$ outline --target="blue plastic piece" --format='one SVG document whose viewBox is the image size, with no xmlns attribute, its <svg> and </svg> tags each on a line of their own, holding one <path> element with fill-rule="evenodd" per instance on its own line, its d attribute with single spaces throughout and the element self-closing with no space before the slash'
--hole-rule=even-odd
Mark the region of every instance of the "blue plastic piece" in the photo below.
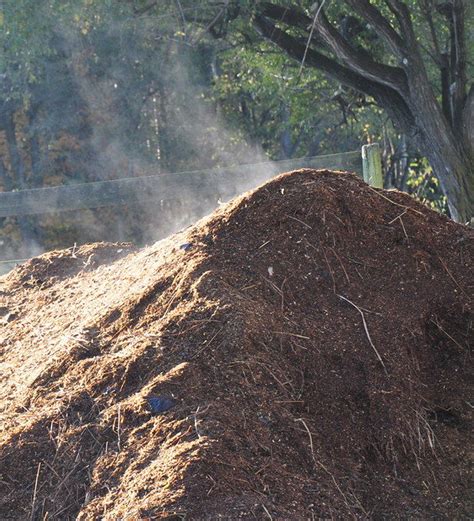
<svg viewBox="0 0 474 521">
<path fill-rule="evenodd" d="M 181 245 L 180 244 L 180 249 L 184 249 L 182 250 L 187 251 L 192 248 L 192 243 L 185 243 Z"/>
<path fill-rule="evenodd" d="M 170 409 L 175 406 L 177 402 L 173 398 L 162 396 L 155 396 L 153 397 L 147 397 L 147 401 L 152 413 L 156 415 L 162 414 Z"/>
</svg>

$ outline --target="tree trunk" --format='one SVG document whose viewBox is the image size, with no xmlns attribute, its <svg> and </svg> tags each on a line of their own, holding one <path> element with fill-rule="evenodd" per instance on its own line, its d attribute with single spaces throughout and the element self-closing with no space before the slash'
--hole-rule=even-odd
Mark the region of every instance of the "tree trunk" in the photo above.
<svg viewBox="0 0 474 521">
<path fill-rule="evenodd" d="M 414 117 L 416 127 L 418 131 L 417 138 L 421 152 L 427 157 L 433 170 L 440 182 L 443 192 L 447 198 L 451 217 L 458 222 L 468 222 L 474 214 L 474 173 L 472 169 L 473 163 L 471 159 L 469 140 L 471 136 L 464 136 L 462 130 L 462 118 L 458 117 L 453 127 L 447 119 L 442 108 L 436 99 L 422 59 L 418 52 L 414 52 L 411 56 L 403 60 L 405 70 L 408 83 L 408 91 L 407 102 Z M 411 27 L 407 30 L 408 38 L 416 38 L 410 33 Z M 415 43 L 411 46 L 415 49 Z"/>
<path fill-rule="evenodd" d="M 462 223 L 468 223 L 474 215 L 474 160 L 468 158 L 462 159 L 456 149 L 441 151 L 440 147 L 435 143 L 426 143 L 425 146 L 420 146 L 421 151 L 425 154 L 440 182 L 443 192 L 446 196 L 451 217 L 455 220 Z"/>
<path fill-rule="evenodd" d="M 283 104 L 282 111 L 282 122 L 284 128 L 280 137 L 280 148 L 281 152 L 280 155 L 280 159 L 288 159 L 292 157 L 293 151 L 293 142 L 289 125 L 290 113 L 288 106 L 285 104 Z"/>
<path fill-rule="evenodd" d="M 14 182 L 14 186 L 19 189 L 25 188 L 25 169 L 23 161 L 20 154 L 16 138 L 14 118 L 14 112 L 10 111 L 5 118 L 3 126 L 5 131 L 9 150 L 12 171 Z"/>
<path fill-rule="evenodd" d="M 26 188 L 25 168 L 23 160 L 21 156 L 17 141 L 14 117 L 14 110 L 9 110 L 2 122 L 6 134 L 12 171 L 13 182 L 13 186 L 19 190 Z M 30 246 L 36 242 L 33 229 L 27 217 L 18 217 L 17 219 L 22 238 L 23 246 L 20 250 L 23 255 L 30 255 Z"/>
<path fill-rule="evenodd" d="M 9 175 L 2 158 L 0 158 L 0 181 L 3 187 L 4 191 L 11 191 L 13 187 L 12 186 L 11 178 Z"/>
<path fill-rule="evenodd" d="M 28 131 L 30 151 L 31 169 L 31 185 L 34 187 L 40 187 L 43 185 L 42 156 L 41 149 L 37 127 L 38 105 L 33 103 L 27 113 L 29 123 L 28 126 Z"/>
</svg>

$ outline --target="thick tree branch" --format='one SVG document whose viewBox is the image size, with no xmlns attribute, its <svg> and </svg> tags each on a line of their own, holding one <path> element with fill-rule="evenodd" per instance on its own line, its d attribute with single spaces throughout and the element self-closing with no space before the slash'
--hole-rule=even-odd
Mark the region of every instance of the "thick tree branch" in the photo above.
<svg viewBox="0 0 474 521">
<path fill-rule="evenodd" d="M 375 61 L 367 51 L 354 48 L 329 21 L 322 10 L 315 22 L 316 31 L 325 44 L 343 61 L 348 68 L 369 79 L 388 86 L 396 90 L 403 95 L 407 95 L 407 84 L 403 69 L 389 66 Z M 296 8 L 287 8 L 268 2 L 262 2 L 260 10 L 261 14 L 276 21 L 307 30 L 314 21 Z"/>
<path fill-rule="evenodd" d="M 309 32 L 313 24 L 313 20 L 305 14 L 297 7 L 290 8 L 269 2 L 262 2 L 258 7 L 258 12 L 262 15 L 273 20 L 277 23 L 283 22 L 287 25 Z M 313 33 L 312 42 L 318 44 L 323 44 L 318 34 Z"/>
<path fill-rule="evenodd" d="M 388 114 L 403 132 L 412 135 L 415 127 L 414 118 L 404 99 L 397 91 L 375 81 L 366 78 L 317 51 L 310 47 L 306 54 L 306 62 L 308 66 L 318 68 L 332 78 L 343 84 L 372 97 L 387 110 Z M 253 21 L 261 34 L 276 44 L 296 60 L 301 61 L 306 49 L 306 42 L 290 35 L 278 28 L 262 15 L 257 15 Z"/>
<path fill-rule="evenodd" d="M 365 77 L 387 86 L 396 90 L 403 95 L 407 95 L 407 84 L 405 75 L 403 69 L 389 66 L 374 61 L 368 52 L 362 50 L 356 49 L 349 44 L 334 27 L 328 20 L 324 12 L 322 10 L 316 24 L 316 26 L 321 36 L 330 48 L 348 67 Z"/>
<path fill-rule="evenodd" d="M 310 28 L 314 21 L 297 7 L 286 7 L 268 2 L 261 2 L 259 5 L 259 11 L 261 14 L 278 22 L 283 22 L 286 24 L 306 30 Z"/>
</svg>

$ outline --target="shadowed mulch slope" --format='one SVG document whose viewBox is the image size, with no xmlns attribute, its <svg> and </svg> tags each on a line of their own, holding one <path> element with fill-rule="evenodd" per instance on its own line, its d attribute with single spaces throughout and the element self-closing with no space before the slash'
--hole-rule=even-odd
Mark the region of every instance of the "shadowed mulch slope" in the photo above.
<svg viewBox="0 0 474 521">
<path fill-rule="evenodd" d="M 52 252 L 27 263 L 0 280 L 0 478 L 0 520 L 45 519 L 217 519 L 420 518 L 461 519 L 469 516 L 470 440 L 469 341 L 472 337 L 473 232 L 423 207 L 404 194 L 371 189 L 352 174 L 303 170 L 283 175 L 234 201 L 180 234 L 138 251 L 129 245 L 95 244 L 74 251 Z"/>
</svg>

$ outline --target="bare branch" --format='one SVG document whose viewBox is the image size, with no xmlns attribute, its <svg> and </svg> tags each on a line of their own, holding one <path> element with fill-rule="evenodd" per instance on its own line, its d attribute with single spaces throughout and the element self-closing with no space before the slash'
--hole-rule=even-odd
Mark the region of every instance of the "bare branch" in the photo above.
<svg viewBox="0 0 474 521">
<path fill-rule="evenodd" d="M 334 53 L 350 68 L 363 76 L 382 84 L 389 86 L 404 96 L 407 92 L 407 84 L 403 69 L 393 67 L 374 61 L 370 54 L 364 50 L 354 48 L 339 32 L 329 21 L 323 11 L 319 19 L 316 23 L 320 35 Z"/>
<path fill-rule="evenodd" d="M 422 8 L 427 21 L 429 27 L 434 49 L 434 53 L 431 53 L 433 59 L 441 69 L 443 65 L 444 60 L 442 54 L 437 35 L 432 14 L 434 7 L 432 0 L 423 0 L 423 4 Z"/>
<path fill-rule="evenodd" d="M 311 27 L 306 45 L 305 50 L 302 61 L 300 67 L 300 75 L 301 75 L 306 57 L 308 49 L 310 45 L 316 25 L 317 20 L 319 15 L 320 14 L 326 0 L 322 0 L 321 4 L 318 7 L 315 13 L 313 21 L 311 25 Z"/>
<path fill-rule="evenodd" d="M 413 27 L 409 8 L 404 1 L 400 0 L 385 0 L 385 2 L 389 8 L 396 17 L 405 39 L 409 37 L 410 44 L 416 41 L 415 33 Z"/>
<path fill-rule="evenodd" d="M 177 7 L 179 12 L 180 19 L 180 23 L 182 28 L 183 33 L 187 32 L 186 31 L 186 20 L 182 6 L 180 0 L 176 0 Z"/>
<path fill-rule="evenodd" d="M 191 45 L 196 45 L 206 33 L 212 29 L 220 20 L 225 13 L 228 7 L 230 0 L 224 0 L 223 6 L 215 16 L 201 32 L 194 40 Z"/>
<path fill-rule="evenodd" d="M 158 3 L 158 1 L 153 1 L 155 2 L 152 2 L 148 5 L 141 8 L 142 9 L 136 8 L 134 6 L 133 11 L 136 16 L 140 16 L 146 13 L 155 7 Z"/>
<path fill-rule="evenodd" d="M 375 353 L 378 360 L 382 366 L 386 375 L 389 376 L 384 362 L 379 352 L 373 342 L 369 332 L 365 316 L 361 308 L 347 298 L 342 295 L 337 296 L 351 305 L 360 313 L 362 320 L 364 328 L 368 341 Z"/>
</svg>

